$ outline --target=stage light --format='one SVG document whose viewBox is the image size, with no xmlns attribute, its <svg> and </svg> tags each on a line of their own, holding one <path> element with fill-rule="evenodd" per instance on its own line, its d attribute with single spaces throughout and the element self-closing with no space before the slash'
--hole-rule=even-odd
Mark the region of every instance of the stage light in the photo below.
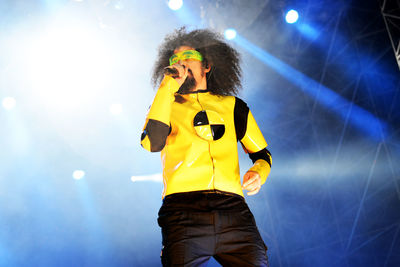
<svg viewBox="0 0 400 267">
<path fill-rule="evenodd" d="M 72 173 L 74 174 L 72 175 L 74 179 L 79 180 L 81 179 L 85 176 L 85 172 L 82 170 L 76 170 Z"/>
<path fill-rule="evenodd" d="M 180 9 L 181 8 L 183 4 L 183 0 L 169 0 L 168 3 L 169 8 L 175 11 Z"/>
<path fill-rule="evenodd" d="M 299 15 L 297 11 L 292 9 L 290 10 L 286 13 L 286 17 L 285 18 L 287 23 L 292 24 L 297 22 L 299 18 Z"/>
<path fill-rule="evenodd" d="M 231 28 L 225 30 L 224 35 L 227 40 L 231 40 L 235 38 L 237 34 L 236 30 Z"/>
</svg>

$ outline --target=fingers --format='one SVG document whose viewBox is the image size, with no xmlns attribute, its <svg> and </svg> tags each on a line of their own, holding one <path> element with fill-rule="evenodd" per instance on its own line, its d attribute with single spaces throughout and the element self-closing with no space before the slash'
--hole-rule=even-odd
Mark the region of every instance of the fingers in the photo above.
<svg viewBox="0 0 400 267">
<path fill-rule="evenodd" d="M 253 171 L 249 171 L 244 175 L 243 182 L 242 190 L 245 190 L 250 191 L 246 194 L 249 195 L 253 195 L 258 193 L 261 187 L 261 179 L 258 173 Z"/>
<path fill-rule="evenodd" d="M 260 177 L 258 173 L 254 171 L 248 171 L 244 176 L 243 180 L 243 184 L 242 188 L 246 188 L 249 185 L 253 183 L 257 180 L 259 180 L 261 181 Z"/>
<path fill-rule="evenodd" d="M 248 178 L 246 182 L 244 177 L 244 182 L 242 188 L 242 189 L 246 189 L 247 190 L 254 185 L 256 181 L 256 177 L 253 176 L 253 177 L 249 179 Z"/>
<path fill-rule="evenodd" d="M 172 66 L 177 69 L 179 73 L 179 77 L 182 78 L 183 78 L 184 75 L 185 77 L 185 73 L 187 76 L 187 68 L 183 65 L 181 65 L 177 63 L 173 65 Z"/>
<path fill-rule="evenodd" d="M 249 195 L 254 195 L 258 193 L 260 190 L 261 186 L 256 189 L 252 191 L 247 192 L 247 196 L 248 195 L 251 196 Z"/>
<path fill-rule="evenodd" d="M 251 195 L 253 195 L 257 193 L 258 193 L 259 189 L 260 191 L 261 185 L 253 185 L 248 187 L 244 190 L 250 191 L 246 194 Z"/>
</svg>

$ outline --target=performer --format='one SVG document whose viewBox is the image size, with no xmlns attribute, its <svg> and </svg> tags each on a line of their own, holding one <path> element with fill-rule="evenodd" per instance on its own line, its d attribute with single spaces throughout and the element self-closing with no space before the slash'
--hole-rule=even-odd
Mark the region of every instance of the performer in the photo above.
<svg viewBox="0 0 400 267">
<path fill-rule="evenodd" d="M 241 74 L 239 54 L 225 42 L 220 35 L 210 30 L 205 29 L 188 32 L 184 27 L 166 37 L 159 49 L 159 55 L 154 67 L 152 79 L 155 86 L 159 85 L 157 92 L 147 116 L 140 144 L 146 149 L 153 152 L 161 151 L 164 187 L 163 194 L 163 203 L 159 211 L 158 222 L 162 230 L 162 240 L 163 246 L 161 258 L 163 266 L 200 266 L 213 257 L 224 266 L 268 266 L 267 249 L 259 233 L 253 216 L 245 202 L 242 190 L 248 190 L 248 195 L 257 194 L 270 172 L 271 162 L 271 153 L 266 149 L 267 144 L 248 106 L 240 99 L 235 96 L 241 87 Z M 254 164 L 244 176 L 241 186 L 237 146 L 239 140 L 243 148 Z"/>
</svg>

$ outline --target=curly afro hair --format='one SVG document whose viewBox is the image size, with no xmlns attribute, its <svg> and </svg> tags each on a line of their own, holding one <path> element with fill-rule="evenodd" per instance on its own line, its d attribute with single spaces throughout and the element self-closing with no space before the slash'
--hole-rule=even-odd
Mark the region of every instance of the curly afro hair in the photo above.
<svg viewBox="0 0 400 267">
<path fill-rule="evenodd" d="M 174 50 L 182 46 L 187 46 L 192 47 L 196 50 L 201 53 L 204 59 L 203 64 L 204 67 L 210 66 L 211 70 L 206 74 L 207 82 L 207 87 L 213 95 L 236 95 L 241 87 L 241 77 L 240 58 L 239 53 L 224 41 L 222 35 L 208 29 L 200 29 L 187 32 L 186 27 L 181 27 L 165 37 L 164 41 L 160 46 L 158 52 L 158 59 L 154 66 L 152 76 L 152 83 L 154 87 L 158 86 L 163 78 L 164 74 L 164 68 L 169 65 L 169 58 L 174 54 Z"/>
</svg>

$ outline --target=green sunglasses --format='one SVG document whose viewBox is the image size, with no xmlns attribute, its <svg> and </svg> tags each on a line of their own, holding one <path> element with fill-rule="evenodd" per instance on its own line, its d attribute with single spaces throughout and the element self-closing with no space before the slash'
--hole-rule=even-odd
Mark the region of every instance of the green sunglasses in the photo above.
<svg viewBox="0 0 400 267">
<path fill-rule="evenodd" d="M 170 65 L 173 65 L 177 63 L 181 60 L 193 59 L 194 60 L 203 61 L 203 57 L 202 56 L 198 51 L 194 50 L 184 50 L 186 51 L 182 51 L 175 54 L 170 57 L 169 60 Z"/>
</svg>

